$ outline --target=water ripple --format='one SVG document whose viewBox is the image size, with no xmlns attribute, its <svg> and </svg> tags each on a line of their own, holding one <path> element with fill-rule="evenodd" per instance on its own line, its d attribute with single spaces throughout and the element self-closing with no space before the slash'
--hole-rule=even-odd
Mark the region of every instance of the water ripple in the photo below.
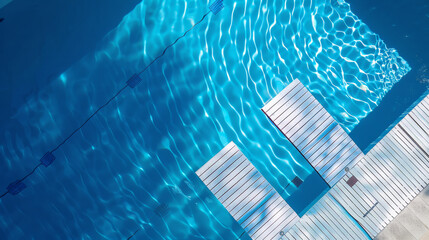
<svg viewBox="0 0 429 240">
<path fill-rule="evenodd" d="M 378 104 L 386 93 L 410 68 L 394 49 L 390 49 L 351 12 L 348 4 L 341 1 L 310 0 L 266 1 L 239 1 L 225 0 L 225 8 L 218 15 L 210 17 L 169 50 L 161 60 L 149 68 L 142 83 L 136 88 L 127 90 L 95 117 L 55 154 L 58 159 L 50 168 L 38 170 L 29 180 L 28 189 L 18 196 L 4 198 L 0 204 L 0 235 L 10 239 L 27 239 L 29 235 L 36 239 L 116 239 L 131 235 L 137 229 L 136 239 L 235 239 L 243 233 L 240 227 L 198 178 L 194 172 L 229 142 L 234 141 L 249 159 L 279 192 L 297 175 L 303 180 L 313 169 L 259 109 L 294 79 L 300 79 L 343 127 L 349 131 Z M 4 133 L 0 147 L 2 173 L 1 182 L 6 183 L 33 166 L 36 160 L 81 123 L 95 109 L 120 88 L 128 77 L 144 68 L 162 49 L 195 23 L 207 10 L 208 2 L 175 0 L 167 1 L 148 0 L 140 4 L 99 44 L 98 49 L 78 62 L 42 91 L 30 97 L 27 103 L 19 109 L 15 117 L 20 122 L 18 127 Z"/>
</svg>

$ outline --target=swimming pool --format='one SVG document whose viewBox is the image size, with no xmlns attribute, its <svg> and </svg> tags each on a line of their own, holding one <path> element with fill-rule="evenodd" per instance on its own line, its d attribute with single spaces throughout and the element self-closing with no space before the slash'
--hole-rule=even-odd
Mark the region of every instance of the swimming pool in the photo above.
<svg viewBox="0 0 429 240">
<path fill-rule="evenodd" d="M 225 1 L 225 8 L 216 16 L 212 15 L 169 50 L 164 57 L 146 72 L 147 77 L 136 89 L 128 89 L 94 118 L 56 153 L 57 160 L 50 168 L 38 170 L 27 182 L 28 188 L 16 197 L 7 196 L 0 204 L 0 234 L 8 238 L 23 239 L 30 234 L 36 239 L 116 239 L 128 236 L 141 226 L 140 238 L 169 239 L 234 239 L 242 234 L 241 228 L 197 178 L 194 172 L 230 141 L 234 141 L 249 159 L 279 192 L 296 176 L 303 179 L 313 171 L 311 167 L 265 116 L 260 108 L 294 79 L 300 79 L 341 125 L 348 132 L 376 106 L 386 93 L 410 68 L 394 49 L 390 49 L 351 12 L 347 3 L 340 2 L 299 0 L 282 2 L 274 1 Z M 88 55 L 65 72 L 42 91 L 34 95 L 15 115 L 22 125 L 21 132 L 5 132 L 9 140 L 1 146 L 0 153 L 4 161 L 0 164 L 5 173 L 1 178 L 3 186 L 32 168 L 43 154 L 61 141 L 121 87 L 132 74 L 141 70 L 166 46 L 201 18 L 207 11 L 208 1 L 144 1 L 124 18 L 120 25 L 105 37 L 95 52 Z"/>
</svg>

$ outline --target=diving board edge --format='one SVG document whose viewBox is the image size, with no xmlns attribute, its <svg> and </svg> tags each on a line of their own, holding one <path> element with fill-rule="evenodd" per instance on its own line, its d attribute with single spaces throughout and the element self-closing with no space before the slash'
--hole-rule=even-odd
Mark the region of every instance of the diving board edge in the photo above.
<svg viewBox="0 0 429 240">
<path fill-rule="evenodd" d="M 267 239 L 280 238 L 283 231 L 287 231 L 299 221 L 299 217 L 280 195 L 238 148 L 232 141 L 222 149 L 196 172 L 198 176 L 230 214 L 241 226 L 252 239 Z"/>
<path fill-rule="evenodd" d="M 359 162 L 363 157 L 363 153 L 341 126 L 335 120 L 297 78 L 289 84 L 278 94 L 273 98 L 261 109 L 269 119 L 295 147 L 331 187 L 335 185 L 340 179 L 346 175 L 346 169 L 351 168 Z"/>
</svg>

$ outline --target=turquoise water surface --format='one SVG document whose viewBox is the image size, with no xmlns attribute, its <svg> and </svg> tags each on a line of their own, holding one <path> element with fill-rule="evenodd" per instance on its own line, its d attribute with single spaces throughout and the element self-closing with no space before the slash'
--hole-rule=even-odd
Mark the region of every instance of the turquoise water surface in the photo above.
<svg viewBox="0 0 429 240">
<path fill-rule="evenodd" d="M 348 132 L 377 105 L 385 94 L 410 68 L 394 49 L 390 49 L 351 12 L 348 4 L 341 1 L 302 0 L 224 1 L 225 8 L 217 15 L 211 15 L 174 46 L 155 64 L 148 69 L 141 84 L 134 89 L 127 89 L 96 116 L 55 153 L 57 160 L 47 169 L 40 169 L 26 181 L 28 188 L 16 196 L 6 196 L 0 202 L 0 235 L 10 239 L 70 239 L 125 239 L 137 229 L 141 229 L 135 237 L 141 239 L 235 239 L 242 235 L 242 229 L 196 176 L 194 172 L 232 140 L 277 190 L 286 198 L 296 189 L 283 190 L 296 175 L 304 179 L 313 172 L 311 167 L 259 109 L 294 79 L 301 80 L 315 96 L 343 127 Z M 133 73 L 139 72 L 169 44 L 201 18 L 208 10 L 209 2 L 177 0 L 166 1 L 148 0 L 141 3 L 113 30 L 99 43 L 98 48 L 71 67 L 42 91 L 34 94 L 13 116 L 22 124 L 20 131 L 4 133 L 9 140 L 0 146 L 1 164 L 4 173 L 0 178 L 4 186 L 33 167 L 44 153 L 60 142 L 118 90 Z"/>
</svg>

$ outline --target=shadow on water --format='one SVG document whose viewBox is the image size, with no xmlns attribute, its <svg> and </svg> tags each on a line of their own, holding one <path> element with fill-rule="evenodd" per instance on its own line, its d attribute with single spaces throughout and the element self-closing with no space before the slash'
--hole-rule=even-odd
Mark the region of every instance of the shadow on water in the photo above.
<svg viewBox="0 0 429 240">
<path fill-rule="evenodd" d="M 97 43 L 112 29 L 118 25 L 122 18 L 138 4 L 141 0 L 119 1 L 102 1 L 98 0 L 92 1 L 79 0 L 73 1 L 63 1 L 47 0 L 35 2 L 26 0 L 13 1 L 0 9 L 1 20 L 0 57 L 0 107 L 2 111 L 0 115 L 0 133 L 10 126 L 10 119 L 19 107 L 25 103 L 31 95 L 38 92 L 54 80 L 70 66 L 95 49 Z"/>
<path fill-rule="evenodd" d="M 408 62 L 412 69 L 409 73 L 390 90 L 377 108 L 374 109 L 366 118 L 362 120 L 350 134 L 353 139 L 360 148 L 366 152 L 387 133 L 386 129 L 390 129 L 398 122 L 400 117 L 408 108 L 412 104 L 422 96 L 429 88 L 429 73 L 428 69 L 429 59 L 429 45 L 426 43 L 429 42 L 429 3 L 424 0 L 406 1 L 408 0 L 399 0 L 392 4 L 386 1 L 356 0 L 349 0 L 352 9 L 374 32 L 378 33 L 381 37 L 389 46 L 397 49 L 402 57 Z"/>
</svg>

